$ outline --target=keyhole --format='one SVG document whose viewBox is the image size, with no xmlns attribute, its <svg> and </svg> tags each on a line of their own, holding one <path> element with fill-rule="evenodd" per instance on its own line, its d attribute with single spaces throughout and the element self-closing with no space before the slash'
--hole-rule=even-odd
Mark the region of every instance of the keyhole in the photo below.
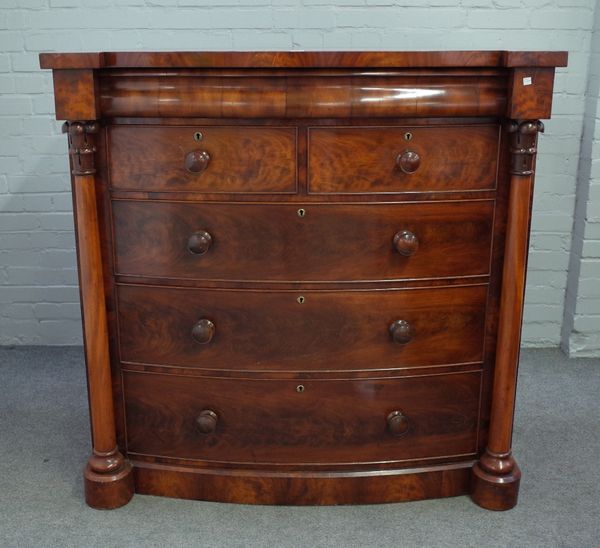
<svg viewBox="0 0 600 548">
<path fill-rule="evenodd" d="M 297 215 L 302 218 L 303 217 L 307 214 L 306 213 L 305 209 L 301 209 L 303 208 L 297 210 Z"/>
<path fill-rule="evenodd" d="M 405 140 L 408 141 L 412 140 L 413 136 L 413 134 L 409 132 L 406 132 L 404 136 Z"/>
<path fill-rule="evenodd" d="M 203 139 L 203 135 L 200 131 L 194 133 L 194 140 L 197 141 L 201 141 Z"/>
<path fill-rule="evenodd" d="M 304 296 L 300 296 L 297 298 L 297 302 L 300 304 L 304 304 L 305 300 L 305 297 Z"/>
<path fill-rule="evenodd" d="M 296 391 L 299 393 L 301 393 L 305 391 L 305 389 L 304 385 L 299 385 L 296 387 Z"/>
</svg>

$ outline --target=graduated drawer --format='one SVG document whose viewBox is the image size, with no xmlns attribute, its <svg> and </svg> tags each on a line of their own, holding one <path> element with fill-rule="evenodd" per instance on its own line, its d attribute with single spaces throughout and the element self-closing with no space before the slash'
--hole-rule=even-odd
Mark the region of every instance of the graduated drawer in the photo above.
<svg viewBox="0 0 600 548">
<path fill-rule="evenodd" d="M 170 288 L 120 285 L 118 289 L 118 311 L 120 331 L 120 357 L 125 362 L 172 365 L 208 369 L 257 370 L 358 370 L 481 362 L 483 349 L 487 285 L 395 290 L 307 291 L 286 291 Z"/>
<path fill-rule="evenodd" d="M 216 280 L 315 281 L 369 281 L 480 275 L 489 274 L 494 201 L 490 200 L 463 202 L 443 202 L 388 204 L 245 204 L 133 201 L 113 201 L 116 266 L 117 274 L 138 276 Z"/>
<path fill-rule="evenodd" d="M 269 127 L 212 127 L 112 126 L 109 131 L 109 161 L 111 185 L 113 189 L 152 191 L 194 191 L 207 193 L 296 193 L 296 128 Z"/>
<path fill-rule="evenodd" d="M 412 191 L 458 191 L 495 189 L 500 128 L 495 125 L 431 127 L 357 127 L 311 128 L 309 132 L 309 192 L 314 194 L 335 193 L 345 194 L 362 193 L 394 193 Z"/>
<path fill-rule="evenodd" d="M 481 375 L 478 371 L 472 372 L 380 379 L 316 380 L 273 380 L 206 378 L 124 372 L 127 448 L 130 453 L 219 462 L 297 464 L 385 462 L 470 454 L 476 451 Z"/>
</svg>

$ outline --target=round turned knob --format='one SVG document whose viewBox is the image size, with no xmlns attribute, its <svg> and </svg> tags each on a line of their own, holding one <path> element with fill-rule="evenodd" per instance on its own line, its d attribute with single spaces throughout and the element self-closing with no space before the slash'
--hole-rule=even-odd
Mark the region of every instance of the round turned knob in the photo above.
<svg viewBox="0 0 600 548">
<path fill-rule="evenodd" d="M 191 334 L 194 341 L 200 344 L 205 344 L 209 343 L 212 339 L 214 335 L 215 331 L 215 326 L 213 322 L 207 319 L 201 319 L 193 326 Z"/>
<path fill-rule="evenodd" d="M 408 174 L 412 174 L 419 168 L 421 160 L 420 155 L 416 152 L 409 150 L 407 150 L 397 156 L 396 162 L 401 171 Z"/>
<path fill-rule="evenodd" d="M 402 230 L 397 233 L 394 237 L 393 242 L 395 248 L 398 253 L 404 256 L 411 256 L 418 250 L 419 244 L 418 238 L 415 234 L 408 230 Z"/>
<path fill-rule="evenodd" d="M 188 153 L 185 157 L 184 165 L 187 171 L 194 173 L 200 173 L 204 171 L 208 166 L 210 160 L 210 156 L 208 152 L 203 150 L 196 150 Z"/>
<path fill-rule="evenodd" d="M 395 436 L 402 436 L 408 431 L 409 427 L 409 422 L 407 417 L 403 415 L 401 411 L 397 410 L 391 412 L 387 417 L 387 425 L 389 433 Z"/>
<path fill-rule="evenodd" d="M 187 247 L 189 251 L 193 254 L 201 255 L 207 252 L 210 248 L 212 244 L 212 237 L 209 232 L 202 230 L 192 234 L 189 238 L 187 243 Z"/>
<path fill-rule="evenodd" d="M 218 420 L 218 416 L 213 410 L 207 409 L 202 411 L 196 419 L 196 423 L 199 431 L 205 434 L 213 433 L 216 428 Z"/>
<path fill-rule="evenodd" d="M 409 323 L 405 320 L 396 320 L 390 325 L 389 329 L 390 335 L 392 339 L 395 343 L 402 344 L 406 344 L 412 340 L 412 329 Z"/>
</svg>

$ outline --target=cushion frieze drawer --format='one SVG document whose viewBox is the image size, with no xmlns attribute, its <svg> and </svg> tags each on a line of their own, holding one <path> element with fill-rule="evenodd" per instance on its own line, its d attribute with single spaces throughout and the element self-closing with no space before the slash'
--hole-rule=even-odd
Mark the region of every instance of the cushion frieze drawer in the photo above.
<svg viewBox="0 0 600 548">
<path fill-rule="evenodd" d="M 213 290 L 119 285 L 117 290 L 120 333 L 120 353 L 122 361 L 206 369 L 299 371 L 306 370 L 363 370 L 480 362 L 483 358 L 483 348 L 487 285 L 391 290 L 315 291 Z"/>
<path fill-rule="evenodd" d="M 419 127 L 359 127 L 309 128 L 309 192 L 315 194 L 391 193 L 427 191 L 452 191 L 491 190 L 495 188 L 499 139 L 499 129 L 497 125 L 475 125 L 471 126 Z"/>
<path fill-rule="evenodd" d="M 175 127 L 155 126 L 110 126 L 109 131 L 109 163 L 112 188 L 120 190 L 164 191 L 194 191 L 208 193 L 296 193 L 296 127 L 218 127 L 182 126 Z"/>
<path fill-rule="evenodd" d="M 160 456 L 222 462 L 299 464 L 385 462 L 424 458 L 438 458 L 475 453 L 481 372 L 475 371 L 463 373 L 415 376 L 391 379 L 308 380 L 300 382 L 292 380 L 238 380 L 124 372 L 128 445 L 128 452 Z"/>
<path fill-rule="evenodd" d="M 391 204 L 260 204 L 202 203 L 114 200 L 113 206 L 116 264 L 116 273 L 123 275 L 184 279 L 262 281 L 369 281 L 485 275 L 489 273 L 491 240 L 494 205 L 493 200 Z"/>
</svg>

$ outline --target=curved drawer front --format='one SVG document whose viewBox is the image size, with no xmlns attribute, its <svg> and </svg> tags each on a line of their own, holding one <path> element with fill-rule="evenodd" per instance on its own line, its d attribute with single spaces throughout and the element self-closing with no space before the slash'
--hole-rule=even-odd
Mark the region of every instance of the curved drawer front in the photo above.
<svg viewBox="0 0 600 548">
<path fill-rule="evenodd" d="M 496 124 L 487 126 L 413 127 L 374 128 L 370 127 L 335 128 L 311 128 L 309 132 L 309 192 L 314 194 L 335 193 L 391 193 L 425 191 L 444 191 L 489 190 L 495 188 L 499 139 L 499 128 Z"/>
<path fill-rule="evenodd" d="M 444 75 L 434 69 L 416 74 L 405 73 L 399 76 L 392 67 L 363 72 L 336 67 L 336 74 L 322 72 L 318 75 L 304 68 L 296 67 L 292 70 L 281 70 L 250 74 L 246 71 L 218 69 L 214 71 L 203 69 L 182 74 L 180 69 L 175 70 L 164 67 L 160 69 L 161 79 L 156 73 L 123 71 L 102 71 L 100 78 L 101 111 L 105 117 L 147 117 L 292 118 L 349 117 L 504 116 L 506 112 L 506 74 L 497 70 L 484 76 L 477 70 L 461 70 L 462 74 Z"/>
<path fill-rule="evenodd" d="M 195 191 L 207 193 L 296 193 L 296 128 L 213 127 L 181 126 L 176 127 L 154 126 L 112 126 L 109 130 L 109 158 L 111 188 L 123 190 L 162 191 Z"/>
<path fill-rule="evenodd" d="M 453 456 L 475 453 L 476 445 L 480 382 L 480 372 L 419 376 L 392 379 L 320 380 L 297 381 L 291 380 L 238 380 L 124 372 L 128 452 L 151 455 L 236 463 L 308 464 L 377 462 Z"/>
<path fill-rule="evenodd" d="M 488 201 L 395 204 L 256 204 L 192 203 L 145 201 L 138 202 L 117 200 L 113 202 L 113 212 L 117 274 L 137 276 L 218 280 L 314 281 L 369 281 L 478 275 L 489 274 L 494 201 Z"/>
<path fill-rule="evenodd" d="M 161 364 L 209 369 L 258 370 L 353 370 L 477 362 L 482 361 L 487 285 L 401 290 L 313 291 L 304 292 L 279 291 L 167 288 L 121 285 L 118 290 L 121 359 L 126 362 Z"/>
</svg>

